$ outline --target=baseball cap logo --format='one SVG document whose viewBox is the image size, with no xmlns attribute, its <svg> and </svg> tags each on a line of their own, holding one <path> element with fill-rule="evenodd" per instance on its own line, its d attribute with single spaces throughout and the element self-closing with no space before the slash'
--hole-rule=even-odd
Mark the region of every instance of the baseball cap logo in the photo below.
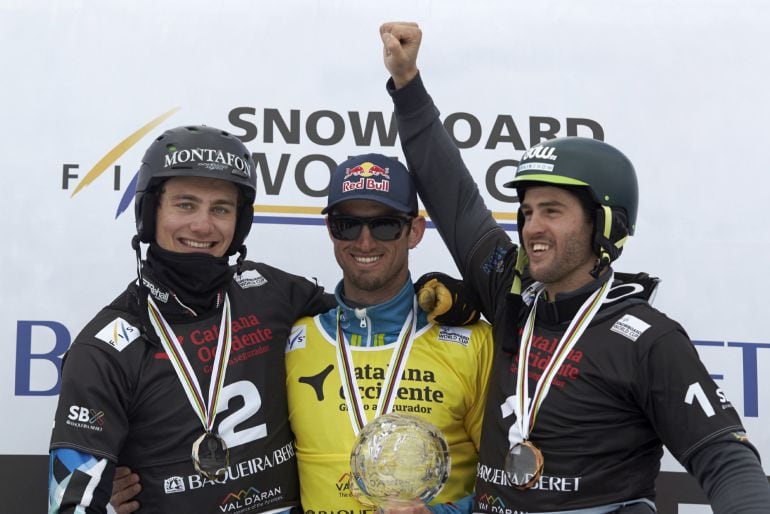
<svg viewBox="0 0 770 514">
<path fill-rule="evenodd" d="M 414 213 L 418 212 L 416 192 L 407 168 L 396 159 L 374 153 L 351 157 L 337 166 L 334 171 L 331 178 L 327 207 L 321 211 L 325 214 L 330 211 L 336 204 L 349 199 L 370 200 L 385 204 L 396 210 L 408 213 Z"/>
<path fill-rule="evenodd" d="M 344 180 L 354 176 L 362 177 L 369 178 L 367 177 L 377 176 L 390 179 L 388 168 L 383 168 L 373 163 L 367 161 L 351 168 L 346 168 L 346 173 L 343 179 Z"/>
<path fill-rule="evenodd" d="M 342 183 L 342 193 L 367 190 L 383 192 L 388 192 L 390 189 L 390 175 L 388 169 L 367 161 L 351 168 L 347 168 Z"/>
</svg>

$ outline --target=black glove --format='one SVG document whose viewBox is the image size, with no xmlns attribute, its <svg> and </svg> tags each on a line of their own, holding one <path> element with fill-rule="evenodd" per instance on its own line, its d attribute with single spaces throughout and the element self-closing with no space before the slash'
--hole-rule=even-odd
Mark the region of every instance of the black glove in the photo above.
<svg viewBox="0 0 770 514">
<path fill-rule="evenodd" d="M 480 312 L 477 306 L 477 302 L 470 291 L 462 281 L 440 272 L 429 272 L 419 278 L 414 285 L 420 307 L 428 314 L 428 321 L 444 325 L 459 326 L 471 324 L 478 321 L 480 317 Z"/>
</svg>

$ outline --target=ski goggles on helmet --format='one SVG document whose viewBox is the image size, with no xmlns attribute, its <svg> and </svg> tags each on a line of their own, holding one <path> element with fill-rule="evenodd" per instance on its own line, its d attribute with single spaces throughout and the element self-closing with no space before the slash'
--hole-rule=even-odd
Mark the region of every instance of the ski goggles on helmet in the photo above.
<svg viewBox="0 0 770 514">
<path fill-rule="evenodd" d="M 412 218 L 400 216 L 391 215 L 371 217 L 359 217 L 343 215 L 330 215 L 328 219 L 331 236 L 338 240 L 349 241 L 356 240 L 360 235 L 364 224 L 368 227 L 370 233 L 374 239 L 381 241 L 392 241 L 400 239 L 404 226 L 411 223 Z"/>
</svg>

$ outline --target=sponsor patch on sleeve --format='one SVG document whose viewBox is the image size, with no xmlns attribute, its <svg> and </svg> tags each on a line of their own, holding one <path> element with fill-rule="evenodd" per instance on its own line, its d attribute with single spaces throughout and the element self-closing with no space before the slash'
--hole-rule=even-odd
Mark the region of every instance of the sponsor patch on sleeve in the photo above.
<svg viewBox="0 0 770 514">
<path fill-rule="evenodd" d="M 138 338 L 140 334 L 140 330 L 119 317 L 118 317 L 97 333 L 95 337 L 100 340 L 108 344 L 120 352 L 122 352 L 131 343 Z"/>
<path fill-rule="evenodd" d="M 632 315 L 627 314 L 615 322 L 611 329 L 611 331 L 615 332 L 635 342 L 650 326 L 649 324 L 638 318 Z"/>
<path fill-rule="evenodd" d="M 286 349 L 286 353 L 295 350 L 305 348 L 307 339 L 306 332 L 306 327 L 302 325 L 292 327 L 287 343 Z"/>
<path fill-rule="evenodd" d="M 470 341 L 471 333 L 470 329 L 460 327 L 442 326 L 440 329 L 438 336 L 438 340 L 441 341 L 456 343 L 461 345 L 467 347 Z"/>
<path fill-rule="evenodd" d="M 508 250 L 505 248 L 497 246 L 499 247 L 494 248 L 492 252 L 482 264 L 482 269 L 486 274 L 499 273 L 504 270 L 504 260 Z"/>
<path fill-rule="evenodd" d="M 257 270 L 246 270 L 239 275 L 235 274 L 235 280 L 239 285 L 243 289 L 261 286 L 267 283 L 267 279 L 262 276 Z"/>
</svg>

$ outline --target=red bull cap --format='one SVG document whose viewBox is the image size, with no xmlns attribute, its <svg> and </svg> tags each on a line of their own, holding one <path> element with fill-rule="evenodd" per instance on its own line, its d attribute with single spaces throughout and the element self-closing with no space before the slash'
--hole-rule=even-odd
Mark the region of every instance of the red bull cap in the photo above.
<svg viewBox="0 0 770 514">
<path fill-rule="evenodd" d="M 330 184 L 327 206 L 322 210 L 322 214 L 326 214 L 336 205 L 347 200 L 357 199 L 370 200 L 385 204 L 401 212 L 415 216 L 418 212 L 416 189 L 413 180 L 405 166 L 395 159 L 379 154 L 372 154 L 354 156 L 339 164 L 332 174 Z"/>
</svg>

